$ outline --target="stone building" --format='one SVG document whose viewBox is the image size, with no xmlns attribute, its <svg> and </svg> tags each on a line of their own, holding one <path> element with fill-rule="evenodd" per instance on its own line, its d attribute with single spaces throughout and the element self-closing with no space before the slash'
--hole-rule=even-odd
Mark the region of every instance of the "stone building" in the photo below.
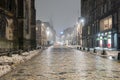
<svg viewBox="0 0 120 80">
<path fill-rule="evenodd" d="M 45 23 L 39 20 L 37 20 L 36 23 L 36 39 L 37 47 L 42 46 L 46 46 L 47 44 L 47 33 L 46 32 L 47 28 L 45 24 L 43 24 Z"/>
<path fill-rule="evenodd" d="M 67 28 L 64 30 L 62 35 L 61 38 L 64 43 L 64 44 L 69 45 L 75 45 L 76 43 L 77 36 L 76 33 L 76 29 L 75 28 L 77 27 L 73 26 L 75 27 L 71 27 Z"/>
<path fill-rule="evenodd" d="M 36 23 L 36 43 L 37 47 L 41 46 L 42 45 L 41 40 L 41 23 L 43 23 L 39 20 L 37 20 Z"/>
<path fill-rule="evenodd" d="M 17 7 L 16 2 L 15 0 L 1 0 L 0 3 L 0 49 L 9 49 L 17 47 L 15 46 L 16 44 L 15 45 L 16 39 L 16 28 L 17 30 L 16 26 L 17 24 L 16 19 L 17 21 L 16 14 L 16 5 Z"/>
<path fill-rule="evenodd" d="M 1 0 L 0 3 L 0 48 L 3 49 L 19 49 L 32 48 L 34 45 L 34 48 L 36 43 L 35 40 L 35 18 L 36 14 L 35 16 L 34 0 Z"/>
<path fill-rule="evenodd" d="M 48 46 L 54 44 L 54 43 L 56 40 L 56 32 L 53 27 L 54 26 L 51 26 L 49 22 L 43 22 L 39 20 L 37 20 L 36 23 L 36 42 L 38 47 L 41 46 Z"/>
<path fill-rule="evenodd" d="M 41 24 L 41 46 L 46 46 L 47 44 L 47 32 L 46 34 L 47 27 L 44 23 L 43 21 Z"/>
<path fill-rule="evenodd" d="M 36 13 L 35 4 L 35 0 L 31 0 L 31 48 L 36 48 Z"/>
<path fill-rule="evenodd" d="M 44 22 L 44 25 L 47 27 L 46 30 L 47 35 L 46 33 L 47 37 L 47 45 L 53 45 L 56 40 L 56 32 L 52 25 L 48 22 Z"/>
<path fill-rule="evenodd" d="M 18 7 L 17 6 L 18 10 L 18 18 L 17 16 L 18 22 L 18 39 L 19 43 L 18 41 L 19 45 L 19 49 L 28 49 L 32 48 L 36 46 L 36 37 L 35 39 L 36 34 L 35 29 L 36 25 L 35 27 L 36 21 L 35 15 L 36 17 L 35 13 L 35 9 L 34 4 L 35 4 L 34 0 L 18 0 L 18 5 L 17 3 Z"/>
<path fill-rule="evenodd" d="M 82 3 L 81 10 L 82 13 L 81 14 L 85 19 L 85 25 L 83 26 L 82 33 L 83 31 L 82 35 L 83 43 L 82 41 L 83 47 L 91 48 L 114 49 L 120 49 L 120 0 L 81 0 L 81 5 Z"/>
</svg>

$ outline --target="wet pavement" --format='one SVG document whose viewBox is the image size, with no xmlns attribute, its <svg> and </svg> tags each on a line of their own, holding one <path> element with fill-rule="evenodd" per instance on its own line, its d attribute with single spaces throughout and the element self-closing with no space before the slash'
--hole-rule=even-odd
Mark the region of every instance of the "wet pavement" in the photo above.
<svg viewBox="0 0 120 80">
<path fill-rule="evenodd" d="M 51 47 L 47 49 L 31 60 L 21 65 L 15 70 L 0 78 L 0 80 L 120 80 L 120 63 L 115 61 L 114 61 L 94 55 L 84 52 L 79 51 L 74 49 L 61 46 L 57 46 L 55 47 Z"/>
</svg>

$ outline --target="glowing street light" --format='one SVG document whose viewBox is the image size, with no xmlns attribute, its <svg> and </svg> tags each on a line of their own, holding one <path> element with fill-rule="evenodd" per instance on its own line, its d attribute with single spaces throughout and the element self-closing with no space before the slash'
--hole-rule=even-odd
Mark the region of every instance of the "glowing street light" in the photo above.
<svg viewBox="0 0 120 80">
<path fill-rule="evenodd" d="M 38 31 L 38 27 L 36 27 L 36 31 Z"/>
<path fill-rule="evenodd" d="M 44 23 L 42 23 L 41 26 L 44 26 Z"/>
<path fill-rule="evenodd" d="M 84 23 L 84 19 L 79 20 L 83 23 Z"/>
<path fill-rule="evenodd" d="M 49 36 L 50 31 L 47 31 L 47 36 Z"/>
<path fill-rule="evenodd" d="M 85 22 L 85 19 L 83 17 L 79 17 L 78 20 L 78 22 L 83 24 L 84 26 Z"/>
<path fill-rule="evenodd" d="M 60 32 L 60 34 L 63 34 L 63 32 Z"/>
</svg>

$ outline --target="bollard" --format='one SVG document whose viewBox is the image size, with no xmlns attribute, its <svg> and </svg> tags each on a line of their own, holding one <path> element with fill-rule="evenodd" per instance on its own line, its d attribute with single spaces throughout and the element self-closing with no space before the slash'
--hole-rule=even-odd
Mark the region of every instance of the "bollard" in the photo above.
<svg viewBox="0 0 120 80">
<path fill-rule="evenodd" d="M 120 60 L 120 53 L 119 51 L 117 58 L 117 60 Z"/>
<path fill-rule="evenodd" d="M 104 49 L 101 54 L 102 55 L 106 55 L 106 51 Z"/>
<path fill-rule="evenodd" d="M 85 50 L 85 48 L 82 49 Z"/>
<path fill-rule="evenodd" d="M 81 51 L 81 46 L 80 49 Z"/>
<path fill-rule="evenodd" d="M 77 47 L 77 51 L 79 48 L 80 47 Z"/>
<path fill-rule="evenodd" d="M 88 48 L 87 51 L 90 51 L 90 48 Z"/>
<path fill-rule="evenodd" d="M 18 53 L 20 55 L 22 55 L 21 50 L 19 50 Z"/>
<path fill-rule="evenodd" d="M 12 57 L 12 51 L 8 51 L 8 55 L 7 53 L 8 57 Z"/>
<path fill-rule="evenodd" d="M 96 49 L 95 50 L 94 48 L 93 53 L 96 53 Z"/>
</svg>

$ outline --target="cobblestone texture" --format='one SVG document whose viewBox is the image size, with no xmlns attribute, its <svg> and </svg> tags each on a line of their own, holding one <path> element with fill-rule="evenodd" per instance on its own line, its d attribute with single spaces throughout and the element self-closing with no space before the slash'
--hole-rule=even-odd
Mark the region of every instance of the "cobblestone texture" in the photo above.
<svg viewBox="0 0 120 80">
<path fill-rule="evenodd" d="M 0 80 L 120 80 L 120 63 L 115 61 L 114 61 L 104 58 L 87 53 L 75 50 L 70 48 L 57 46 L 58 47 L 51 47 L 44 51 L 39 55 L 34 58 L 26 63 L 25 63 L 21 65 L 15 70 L 8 74 L 0 78 Z"/>
</svg>

